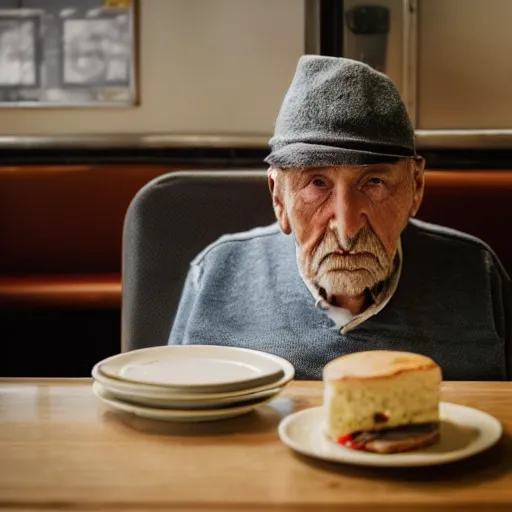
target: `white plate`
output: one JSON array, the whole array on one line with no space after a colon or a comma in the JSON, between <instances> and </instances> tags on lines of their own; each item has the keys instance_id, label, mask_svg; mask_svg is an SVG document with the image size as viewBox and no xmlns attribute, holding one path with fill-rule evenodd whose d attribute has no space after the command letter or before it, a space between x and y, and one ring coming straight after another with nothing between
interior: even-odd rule
<instances>
[{"instance_id":1,"label":"white plate","mask_svg":"<svg viewBox=\"0 0 512 512\"><path fill-rule=\"evenodd\" d=\"M424 466L437 465L456 461L476 454L490 447L500 439L502 432L502 426L496 418L479 410L456 404L441 402L440 407L441 425L440 442L427 448L409 452L390 454L379 454L349 449L329 439L325 432L325 416L323 407L309 408L290 415L282 420L278 428L279 437L288 446L300 453L323 460L359 465L392 467L405 466Z\"/></svg>"},{"instance_id":2,"label":"white plate","mask_svg":"<svg viewBox=\"0 0 512 512\"><path fill-rule=\"evenodd\" d=\"M235 391L271 384L282 378L284 373L280 358L271 357L265 352L242 348L210 345L180 345L178 346L163 346L140 349L115 355L98 363L101 373L111 378L133 383L172 388L177 392L200 393L217 393Z\"/></svg>"},{"instance_id":3,"label":"white plate","mask_svg":"<svg viewBox=\"0 0 512 512\"><path fill-rule=\"evenodd\" d=\"M270 401L273 397L253 401L243 405L226 407L217 409L197 410L178 410L154 408L131 404L117 399L102 387L98 382L94 382L92 388L94 394L111 408L136 415L144 418L167 421L180 422L201 422L212 421L231 418L243 415L249 413L257 407Z\"/></svg>"},{"instance_id":4,"label":"white plate","mask_svg":"<svg viewBox=\"0 0 512 512\"><path fill-rule=\"evenodd\" d=\"M138 393L137 390L127 390L117 387L115 382L104 380L101 381L101 386L114 397L123 401L139 405L160 408L183 409L208 409L230 405L240 404L253 400L269 398L277 395L283 390L283 386L253 393L249 393L241 395L233 395L220 398L198 398L193 400L176 396L162 396L152 393Z\"/></svg>"},{"instance_id":5,"label":"white plate","mask_svg":"<svg viewBox=\"0 0 512 512\"><path fill-rule=\"evenodd\" d=\"M193 393L168 387L134 383L108 377L101 372L101 362L96 364L92 370L92 375L95 380L117 393L129 394L139 398L152 398L171 401L176 400L193 402L200 401L207 399L211 400L215 399L222 400L226 398L244 397L249 394L258 393L272 389L281 388L293 379L295 375L295 370L292 364L286 360L275 355L267 354L267 357L275 360L283 368L283 376L278 380L265 385L235 391L220 393Z\"/></svg>"}]
</instances>

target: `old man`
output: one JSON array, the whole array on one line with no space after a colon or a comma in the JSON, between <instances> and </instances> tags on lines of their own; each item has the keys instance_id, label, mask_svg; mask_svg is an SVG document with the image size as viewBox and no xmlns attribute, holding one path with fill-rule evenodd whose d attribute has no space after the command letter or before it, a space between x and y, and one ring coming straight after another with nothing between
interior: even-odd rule
<instances>
[{"instance_id":1,"label":"old man","mask_svg":"<svg viewBox=\"0 0 512 512\"><path fill-rule=\"evenodd\" d=\"M285 357L295 366L298 379L321 379L323 366L335 357L360 350L383 349L403 350L427 354L439 363L447 380L505 380L511 377L510 324L510 280L495 254L479 238L414 219L423 198L425 161L415 151L414 132L404 104L391 80L363 63L341 58L302 56L281 108L270 144L268 182L278 223L223 237L204 250L192 262L170 338L170 344L218 344L259 349Z\"/></svg>"}]
</instances>

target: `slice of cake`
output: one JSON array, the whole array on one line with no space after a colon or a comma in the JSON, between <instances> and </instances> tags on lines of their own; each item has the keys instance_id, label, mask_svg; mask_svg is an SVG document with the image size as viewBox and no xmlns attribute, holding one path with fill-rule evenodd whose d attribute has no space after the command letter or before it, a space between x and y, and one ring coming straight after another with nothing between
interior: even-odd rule
<instances>
[{"instance_id":1,"label":"slice of cake","mask_svg":"<svg viewBox=\"0 0 512 512\"><path fill-rule=\"evenodd\" d=\"M323 374L324 386L324 405L327 417L327 432L330 438L350 448L382 453L392 453L412 450L435 443L439 438L439 412L440 386L442 375L440 367L430 358L416 353L390 351L366 351L346 355L332 361L325 366Z\"/></svg>"}]
</instances>

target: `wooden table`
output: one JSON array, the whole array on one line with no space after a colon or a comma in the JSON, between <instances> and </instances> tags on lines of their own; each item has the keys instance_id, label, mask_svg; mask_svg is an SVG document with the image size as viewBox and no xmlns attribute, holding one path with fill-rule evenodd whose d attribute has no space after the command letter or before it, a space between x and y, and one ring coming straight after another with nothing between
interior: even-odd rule
<instances>
[{"instance_id":1,"label":"wooden table","mask_svg":"<svg viewBox=\"0 0 512 512\"><path fill-rule=\"evenodd\" d=\"M16 510L188 510L246 511L255 510L318 511L322 510L373 511L512 510L512 383L444 383L442 399L479 408L496 416L503 422L506 434L499 443L488 451L465 461L433 468L393 469L356 467L321 462L298 455L280 442L276 431L279 421L289 412L321 404L321 382L292 382L278 398L248 415L234 419L202 424L174 424L140 419L108 410L92 393L90 379L2 379L0 383L0 508Z\"/></svg>"}]
</instances>

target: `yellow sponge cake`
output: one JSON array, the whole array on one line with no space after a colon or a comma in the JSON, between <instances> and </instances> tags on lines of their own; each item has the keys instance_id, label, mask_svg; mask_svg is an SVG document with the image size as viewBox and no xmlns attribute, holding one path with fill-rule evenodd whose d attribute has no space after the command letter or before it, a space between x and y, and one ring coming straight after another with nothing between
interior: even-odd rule
<instances>
[{"instance_id":1,"label":"yellow sponge cake","mask_svg":"<svg viewBox=\"0 0 512 512\"><path fill-rule=\"evenodd\" d=\"M323 375L324 385L324 405L327 417L327 432L330 438L348 447L384 453L410 450L436 442L439 437L439 414L440 386L442 375L440 367L430 358L416 353L389 351L366 351L351 354L335 359L325 366Z\"/></svg>"}]
</instances>

